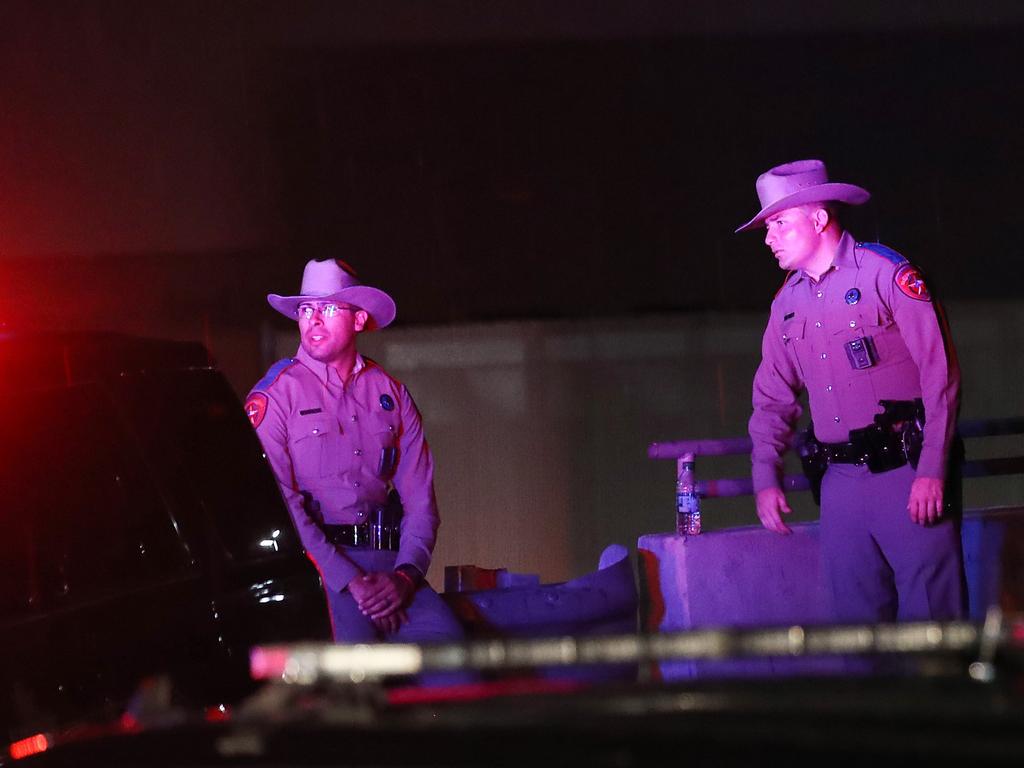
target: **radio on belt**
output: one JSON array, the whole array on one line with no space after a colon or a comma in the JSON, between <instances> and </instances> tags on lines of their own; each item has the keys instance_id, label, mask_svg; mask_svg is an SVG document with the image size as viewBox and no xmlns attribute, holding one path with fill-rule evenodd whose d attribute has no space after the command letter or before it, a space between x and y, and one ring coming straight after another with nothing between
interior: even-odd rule
<instances>
[{"instance_id":1,"label":"radio on belt","mask_svg":"<svg viewBox=\"0 0 1024 768\"><path fill-rule=\"evenodd\" d=\"M876 364L877 358L873 342L870 337L860 337L844 344L851 367L857 370L869 368Z\"/></svg>"}]
</instances>

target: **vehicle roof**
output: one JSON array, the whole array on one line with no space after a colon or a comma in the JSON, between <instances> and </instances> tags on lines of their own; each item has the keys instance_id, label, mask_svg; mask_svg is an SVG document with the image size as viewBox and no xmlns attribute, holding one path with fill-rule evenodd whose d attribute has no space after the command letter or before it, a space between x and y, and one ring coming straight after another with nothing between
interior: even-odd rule
<instances>
[{"instance_id":1,"label":"vehicle roof","mask_svg":"<svg viewBox=\"0 0 1024 768\"><path fill-rule=\"evenodd\" d=\"M209 356L203 345L197 342L141 337L109 332L33 332L5 331L0 334L0 391L16 391L67 386L147 372L212 367Z\"/></svg>"}]
</instances>

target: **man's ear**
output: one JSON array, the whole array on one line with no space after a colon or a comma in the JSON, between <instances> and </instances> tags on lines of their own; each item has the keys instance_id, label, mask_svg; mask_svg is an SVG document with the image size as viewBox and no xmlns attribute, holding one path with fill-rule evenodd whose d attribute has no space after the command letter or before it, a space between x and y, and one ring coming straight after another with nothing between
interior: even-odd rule
<instances>
[{"instance_id":1,"label":"man's ear","mask_svg":"<svg viewBox=\"0 0 1024 768\"><path fill-rule=\"evenodd\" d=\"M354 314L354 327L355 331L360 332L364 330L368 323L369 319L369 314L364 310L357 310Z\"/></svg>"},{"instance_id":2,"label":"man's ear","mask_svg":"<svg viewBox=\"0 0 1024 768\"><path fill-rule=\"evenodd\" d=\"M829 212L826 208L821 207L816 209L812 215L812 221L814 224L816 232L819 233L823 232L827 227L831 220L831 216Z\"/></svg>"}]
</instances>

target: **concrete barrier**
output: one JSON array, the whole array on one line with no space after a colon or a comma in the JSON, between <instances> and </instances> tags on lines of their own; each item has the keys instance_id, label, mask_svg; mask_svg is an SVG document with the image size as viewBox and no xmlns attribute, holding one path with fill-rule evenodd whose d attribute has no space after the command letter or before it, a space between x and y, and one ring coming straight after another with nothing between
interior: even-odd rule
<instances>
[{"instance_id":1,"label":"concrete barrier","mask_svg":"<svg viewBox=\"0 0 1024 768\"><path fill-rule=\"evenodd\" d=\"M686 538L670 534L647 534L638 539L641 627L648 632L667 632L694 629L828 623L831 619L829 598L822 579L817 522L791 524L793 535L781 537L757 526L726 529ZM981 622L989 605L999 605L1008 610L1019 610L1024 604L1024 515L1019 507L966 514L962 529L970 618ZM657 671L665 680L695 676L833 672L840 668L838 659L798 659L786 658L708 662L684 662L664 664Z\"/></svg>"}]
</instances>

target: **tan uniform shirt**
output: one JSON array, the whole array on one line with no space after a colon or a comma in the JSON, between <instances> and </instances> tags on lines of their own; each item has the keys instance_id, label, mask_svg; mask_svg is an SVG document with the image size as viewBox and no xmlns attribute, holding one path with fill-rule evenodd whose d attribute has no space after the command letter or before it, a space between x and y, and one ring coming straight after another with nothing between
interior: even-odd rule
<instances>
[{"instance_id":1,"label":"tan uniform shirt","mask_svg":"<svg viewBox=\"0 0 1024 768\"><path fill-rule=\"evenodd\" d=\"M753 443L752 468L755 492L779 484L783 456L801 412L796 398L806 387L816 437L825 443L847 442L850 430L869 426L882 410L879 400L923 400L926 420L923 445L916 474L921 477L944 478L960 402L960 373L951 339L940 307L933 301L918 271L903 257L882 245L856 243L848 233L843 233L831 268L816 282L800 270L789 275L773 301L762 344L762 359L753 383L753 413L748 426ZM875 364L859 369L852 365L846 344L861 338L869 338Z\"/></svg>"},{"instance_id":2,"label":"tan uniform shirt","mask_svg":"<svg viewBox=\"0 0 1024 768\"><path fill-rule=\"evenodd\" d=\"M425 575L429 566L439 521L433 485L433 464L418 411L406 388L371 360L357 356L356 367L344 385L333 368L311 358L300 348L294 359L281 361L252 389L245 406L274 471L302 541L329 588L340 591L362 571L340 549L327 540L319 524L359 524L369 521L374 511L385 504L391 483L397 489L404 507L396 566L409 563ZM302 492L308 492L319 504L319 511L311 515L303 506Z\"/></svg>"}]
</instances>

